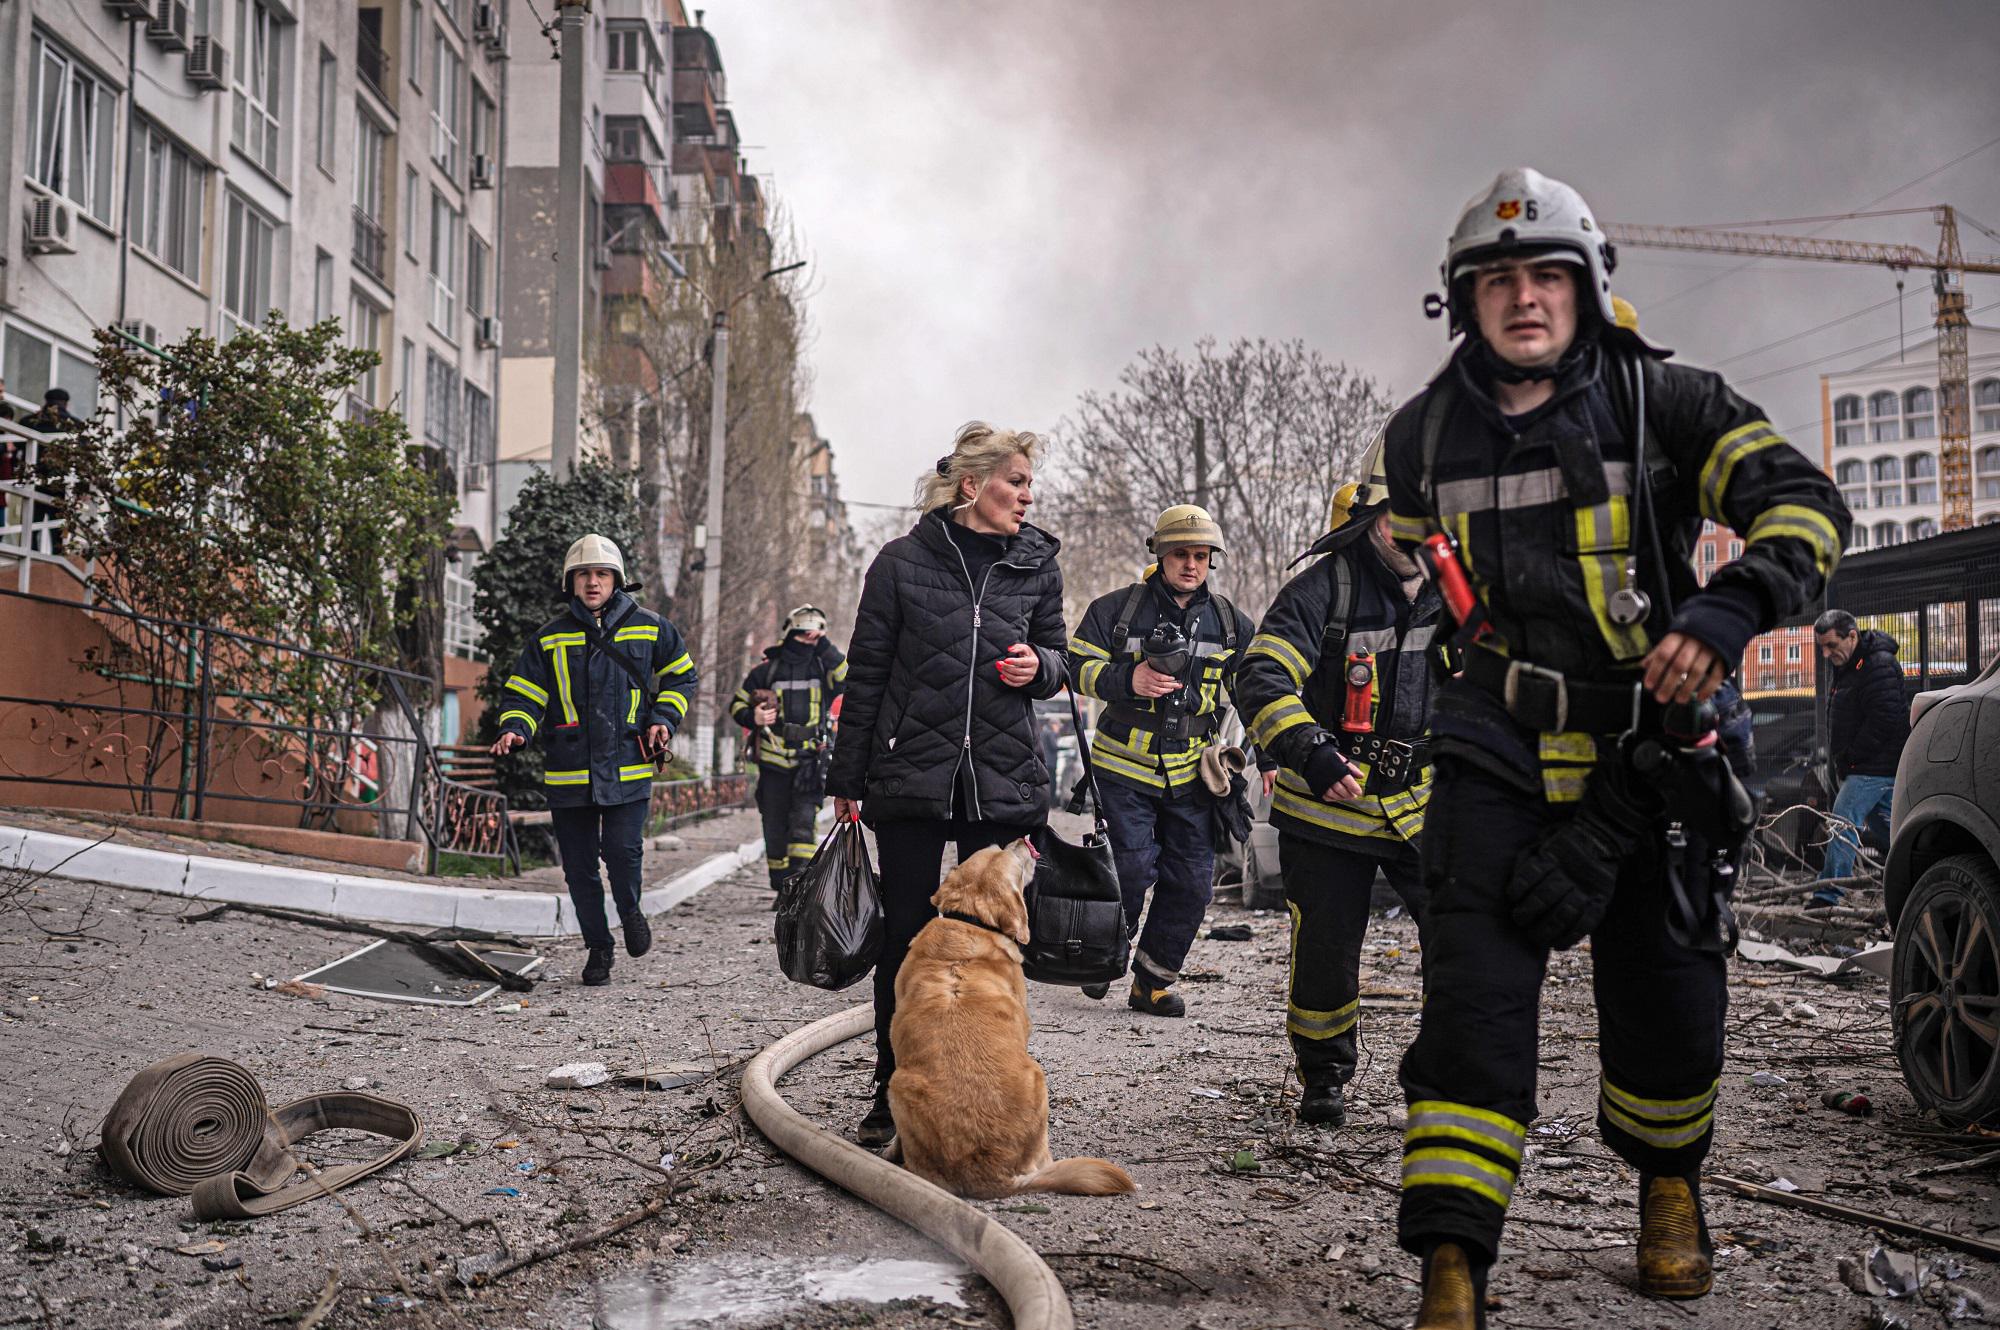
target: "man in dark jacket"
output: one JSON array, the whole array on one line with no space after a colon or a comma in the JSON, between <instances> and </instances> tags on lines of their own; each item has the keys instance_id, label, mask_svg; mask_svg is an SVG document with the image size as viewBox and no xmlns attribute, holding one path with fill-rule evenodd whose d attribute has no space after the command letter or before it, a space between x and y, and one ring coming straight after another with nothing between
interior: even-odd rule
<instances>
[{"instance_id":1,"label":"man in dark jacket","mask_svg":"<svg viewBox=\"0 0 2000 1330\"><path fill-rule=\"evenodd\" d=\"M1383 872L1421 928L1427 911L1417 851L1431 789L1428 724L1441 601L1414 559L1388 537L1386 485L1379 474L1379 447L1367 482L1341 488L1331 531L1307 552L1318 557L1279 591L1250 644L1235 690L1255 743L1280 761L1270 820L1279 831L1280 865L1292 924L1287 1029L1302 1085L1300 1121L1337 1127L1345 1121L1342 1088L1356 1071L1359 963L1377 871Z\"/></svg>"},{"instance_id":2,"label":"man in dark jacket","mask_svg":"<svg viewBox=\"0 0 2000 1330\"><path fill-rule=\"evenodd\" d=\"M626 591L623 558L614 542L592 533L571 544L560 582L570 601L566 612L543 626L522 649L504 688L507 699L492 752L504 755L540 734L544 748L544 786L569 892L588 954L581 982L591 986L607 984L612 966L612 945L598 869L600 856L609 872L629 956L640 957L651 947L651 931L640 907L643 832L657 760L686 715L699 679L681 635L670 621L639 606Z\"/></svg>"},{"instance_id":3,"label":"man in dark jacket","mask_svg":"<svg viewBox=\"0 0 2000 1330\"><path fill-rule=\"evenodd\" d=\"M1209 513L1195 505L1179 505L1163 511L1147 544L1159 567L1144 580L1095 599L1070 640L1070 667L1079 693L1105 701L1090 749L1113 847L1128 929L1137 936L1128 1004L1137 1011L1168 1017L1184 1016L1184 1000L1171 991L1209 903L1213 889L1215 797L1199 777L1200 756L1212 745L1228 704L1223 689L1233 687L1242 652L1255 630L1248 618L1206 585L1215 556L1226 552L1221 530ZM1101 998L1108 986L1090 985L1085 994Z\"/></svg>"},{"instance_id":4,"label":"man in dark jacket","mask_svg":"<svg viewBox=\"0 0 2000 1330\"><path fill-rule=\"evenodd\" d=\"M843 693L848 672L847 660L826 636L826 615L816 607L806 604L788 614L783 642L765 650L765 659L751 669L730 705L731 718L752 732L758 769L756 800L760 811L771 887L775 891L811 859L816 849L815 820L825 792L826 765L832 740L831 715L833 700Z\"/></svg>"},{"instance_id":5,"label":"man in dark jacket","mask_svg":"<svg viewBox=\"0 0 2000 1330\"><path fill-rule=\"evenodd\" d=\"M1712 1134L1722 1061L1729 923L1722 883L1694 853L1670 855L1669 820L1709 828L1721 853L1748 828L1748 800L1705 734L1713 718L1700 712L1750 640L1820 592L1846 543L1850 516L1830 480L1717 375L1680 365L1617 324L1609 287L1613 252L1578 192L1531 170L1510 170L1467 205L1447 245L1442 303L1463 342L1424 391L1390 420L1384 445L1393 535L1437 562L1467 643L1464 670L1441 685L1431 721L1436 780L1424 842L1426 991L1422 1027L1400 1068L1407 1104L1398 1241L1423 1260L1422 1330L1474 1330L1535 1115L1539 1000L1550 951L1590 938L1600 1031L1600 1139L1638 1175L1637 1286L1652 1296L1701 1297L1712 1285L1712 1257L1697 1184ZM1697 587L1688 554L1704 517L1744 534L1744 554Z\"/></svg>"},{"instance_id":6,"label":"man in dark jacket","mask_svg":"<svg viewBox=\"0 0 2000 1330\"><path fill-rule=\"evenodd\" d=\"M1832 809L1834 832L1824 856L1821 883L1808 902L1808 908L1825 908L1838 903L1846 890L1839 881L1853 875L1859 832L1879 810L1886 810L1891 803L1897 766L1910 729L1897 641L1879 630L1860 630L1853 614L1831 608L1819 616L1814 627L1817 648L1831 675L1828 695L1829 755L1841 784Z\"/></svg>"}]
</instances>

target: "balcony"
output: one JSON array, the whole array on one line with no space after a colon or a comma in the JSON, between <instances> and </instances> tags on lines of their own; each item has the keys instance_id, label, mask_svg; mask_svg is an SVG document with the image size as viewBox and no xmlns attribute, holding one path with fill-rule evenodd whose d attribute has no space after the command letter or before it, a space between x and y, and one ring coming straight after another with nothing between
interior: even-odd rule
<instances>
[{"instance_id":1,"label":"balcony","mask_svg":"<svg viewBox=\"0 0 2000 1330\"><path fill-rule=\"evenodd\" d=\"M364 8L358 12L359 24L357 29L356 66L358 76L374 93L393 109L395 105L392 93L394 87L389 56L381 41L383 10L379 8Z\"/></svg>"},{"instance_id":2,"label":"balcony","mask_svg":"<svg viewBox=\"0 0 2000 1330\"><path fill-rule=\"evenodd\" d=\"M659 181L654 169L637 162L610 163L605 167L603 202L606 208L645 208L658 229L665 227L666 202L659 188Z\"/></svg>"},{"instance_id":3,"label":"balcony","mask_svg":"<svg viewBox=\"0 0 2000 1330\"><path fill-rule=\"evenodd\" d=\"M380 222L363 211L358 204L352 207L353 231L353 260L356 266L378 282L387 283L385 261L387 249L386 230Z\"/></svg>"},{"instance_id":4,"label":"balcony","mask_svg":"<svg viewBox=\"0 0 2000 1330\"><path fill-rule=\"evenodd\" d=\"M682 139L705 139L715 132L717 101L714 90L716 81L699 69L676 68L673 72L672 99L675 136Z\"/></svg>"}]
</instances>

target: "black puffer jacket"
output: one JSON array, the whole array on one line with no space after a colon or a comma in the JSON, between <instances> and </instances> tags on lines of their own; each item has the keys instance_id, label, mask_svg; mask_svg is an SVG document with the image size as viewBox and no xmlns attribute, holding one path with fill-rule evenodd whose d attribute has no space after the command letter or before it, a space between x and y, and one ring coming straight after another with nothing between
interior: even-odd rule
<instances>
[{"instance_id":1,"label":"black puffer jacket","mask_svg":"<svg viewBox=\"0 0 2000 1330\"><path fill-rule=\"evenodd\" d=\"M1909 729L1909 704L1903 692L1903 672L1897 660L1898 644L1889 634L1871 629L1860 632L1856 647L1847 664L1833 671L1828 702L1830 751L1838 775L1894 776Z\"/></svg>"},{"instance_id":2,"label":"black puffer jacket","mask_svg":"<svg viewBox=\"0 0 2000 1330\"><path fill-rule=\"evenodd\" d=\"M939 509L922 517L911 532L886 544L868 570L848 659L847 689L827 789L834 796L864 801L866 819L951 818L954 780L962 764L970 763L969 811L975 819L1022 826L1042 824L1049 810L1051 777L1039 754L1032 701L1060 693L1067 677L1057 538L1025 524L975 588ZM1017 641L1034 647L1041 667L1029 686L1015 690L1001 683L995 665Z\"/></svg>"}]
</instances>

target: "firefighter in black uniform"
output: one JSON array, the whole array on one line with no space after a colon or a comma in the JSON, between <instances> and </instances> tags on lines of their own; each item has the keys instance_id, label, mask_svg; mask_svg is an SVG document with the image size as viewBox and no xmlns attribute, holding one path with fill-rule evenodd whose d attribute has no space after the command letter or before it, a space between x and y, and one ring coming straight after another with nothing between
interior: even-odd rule
<instances>
[{"instance_id":1,"label":"firefighter in black uniform","mask_svg":"<svg viewBox=\"0 0 2000 1330\"><path fill-rule=\"evenodd\" d=\"M1376 871L1383 872L1421 928L1426 908L1417 849L1431 787L1427 726L1441 603L1414 558L1390 540L1379 447L1371 454L1369 480L1338 491L1331 531L1306 553L1318 558L1282 588L1249 644L1235 689L1255 744L1281 763L1271 805L1292 932L1287 1029L1302 1085L1301 1121L1336 1126L1344 1122L1343 1088L1356 1068L1359 961Z\"/></svg>"},{"instance_id":2,"label":"firefighter in black uniform","mask_svg":"<svg viewBox=\"0 0 2000 1330\"><path fill-rule=\"evenodd\" d=\"M1845 544L1850 518L1832 483L1717 375L1679 365L1616 324L1608 280L1614 255L1578 193L1533 171L1513 170L1468 206L1447 248L1445 311L1465 338L1440 373L1387 426L1385 452L1393 535L1429 560L1466 647L1464 672L1441 687L1431 718L1436 785L1424 847L1426 999L1422 1027L1400 1070L1408 1104L1399 1241L1425 1261L1419 1327L1475 1327L1535 1108L1539 992L1549 952L1590 937L1600 1041L1599 1125L1604 1142L1640 1174L1639 1287L1657 1296L1700 1297L1713 1281L1696 1177L1709 1147L1722 1060L1730 862L1751 820L1748 800L1711 743L1712 697L1751 639L1818 595ZM1688 553L1704 517L1743 534L1745 553L1697 588Z\"/></svg>"},{"instance_id":3,"label":"firefighter in black uniform","mask_svg":"<svg viewBox=\"0 0 2000 1330\"><path fill-rule=\"evenodd\" d=\"M783 642L765 650L765 659L751 670L731 701L731 717L753 733L754 759L759 769L756 798L762 821L770 883L775 891L815 853L815 819L823 798L832 737L832 702L844 691L848 668L845 658L826 636L827 618L818 608L806 604L788 614Z\"/></svg>"},{"instance_id":4,"label":"firefighter in black uniform","mask_svg":"<svg viewBox=\"0 0 2000 1330\"><path fill-rule=\"evenodd\" d=\"M1137 937L1128 1006L1165 1018L1185 1015L1185 1000L1171 991L1212 896L1216 799L1200 776L1201 757L1214 744L1242 654L1255 628L1247 617L1206 585L1216 556L1226 552L1221 529L1206 509L1178 504L1162 512L1147 543L1160 565L1144 580L1095 599L1069 642L1071 677L1077 692L1106 702L1090 749L1112 842L1128 928ZM1088 985L1083 992L1101 999L1108 986Z\"/></svg>"}]
</instances>

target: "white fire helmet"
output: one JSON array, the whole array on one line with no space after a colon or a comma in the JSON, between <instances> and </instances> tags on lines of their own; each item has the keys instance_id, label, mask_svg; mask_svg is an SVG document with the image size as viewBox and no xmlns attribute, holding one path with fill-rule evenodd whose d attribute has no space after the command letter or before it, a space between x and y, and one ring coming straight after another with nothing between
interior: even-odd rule
<instances>
[{"instance_id":1,"label":"white fire helmet","mask_svg":"<svg viewBox=\"0 0 2000 1330\"><path fill-rule=\"evenodd\" d=\"M1604 236L1582 196L1570 186L1526 167L1502 171L1489 189L1469 201L1450 238L1443 270L1454 331L1473 325L1471 309L1460 309L1456 283L1483 263L1502 258L1547 257L1581 265L1594 307L1607 327L1617 323L1608 277L1615 266L1615 249Z\"/></svg>"},{"instance_id":2,"label":"white fire helmet","mask_svg":"<svg viewBox=\"0 0 2000 1330\"><path fill-rule=\"evenodd\" d=\"M565 556L560 582L562 591L568 595L571 590L571 573L583 568L608 567L614 571L621 587L626 581L625 566L621 551L613 541L592 532L577 539L569 548Z\"/></svg>"},{"instance_id":3,"label":"white fire helmet","mask_svg":"<svg viewBox=\"0 0 2000 1330\"><path fill-rule=\"evenodd\" d=\"M785 624L785 632L787 636L795 632L826 632L827 620L825 613L815 606L808 604L794 609L788 614Z\"/></svg>"}]
</instances>

